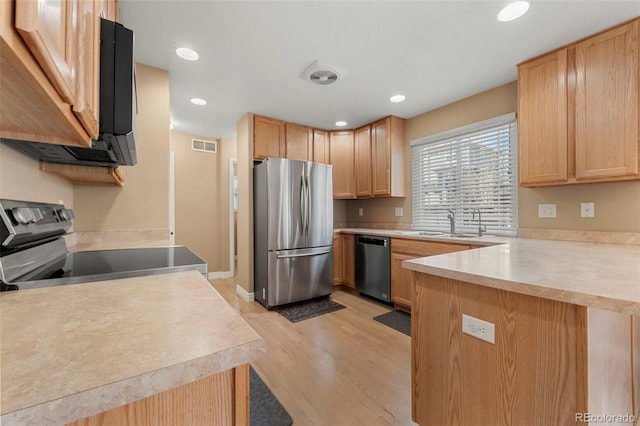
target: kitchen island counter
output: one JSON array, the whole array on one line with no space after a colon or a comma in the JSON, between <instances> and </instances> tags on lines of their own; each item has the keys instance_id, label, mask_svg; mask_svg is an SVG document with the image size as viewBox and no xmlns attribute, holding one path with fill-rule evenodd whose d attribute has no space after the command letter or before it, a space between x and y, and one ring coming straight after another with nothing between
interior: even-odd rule
<instances>
[{"instance_id":1,"label":"kitchen island counter","mask_svg":"<svg viewBox=\"0 0 640 426\"><path fill-rule=\"evenodd\" d=\"M5 424L60 424L72 422L242 366L255 359L265 351L265 342L224 300L198 271L189 271L168 274L8 292L0 294L2 398L0 423Z\"/></svg>"},{"instance_id":2,"label":"kitchen island counter","mask_svg":"<svg viewBox=\"0 0 640 426\"><path fill-rule=\"evenodd\" d=\"M640 316L640 245L630 245L540 240L519 238L494 238L490 239L501 244L470 250L404 261L402 266L415 271L508 291L589 307L598 308Z\"/></svg>"},{"instance_id":3,"label":"kitchen island counter","mask_svg":"<svg viewBox=\"0 0 640 426\"><path fill-rule=\"evenodd\" d=\"M412 419L420 424L471 424L470 419L480 419L487 424L530 424L533 418L537 424L586 424L587 413L634 420L640 415L640 245L591 243L514 238L497 245L404 261L402 266L412 271L414 296L412 311Z\"/></svg>"}]
</instances>

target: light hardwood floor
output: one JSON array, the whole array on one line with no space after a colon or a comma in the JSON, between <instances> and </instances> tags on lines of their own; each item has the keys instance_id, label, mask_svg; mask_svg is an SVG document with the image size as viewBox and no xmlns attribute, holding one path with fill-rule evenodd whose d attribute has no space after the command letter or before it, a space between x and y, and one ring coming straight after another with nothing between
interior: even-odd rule
<instances>
[{"instance_id":1,"label":"light hardwood floor","mask_svg":"<svg viewBox=\"0 0 640 426\"><path fill-rule=\"evenodd\" d=\"M292 417L295 426L318 425L411 425L410 374L410 337L374 321L372 317L388 312L391 308L343 290L334 291L331 299L344 305L345 309L293 324L277 313L265 309L256 302L248 303L237 296L235 279L209 280L218 291L267 342L267 353L252 364L256 370Z\"/></svg>"}]
</instances>

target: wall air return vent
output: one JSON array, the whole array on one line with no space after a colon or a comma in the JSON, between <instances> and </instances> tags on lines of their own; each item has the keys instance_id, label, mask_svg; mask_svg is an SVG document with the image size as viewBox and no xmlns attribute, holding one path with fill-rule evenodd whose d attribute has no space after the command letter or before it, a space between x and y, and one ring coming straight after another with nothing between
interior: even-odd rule
<instances>
[{"instance_id":1,"label":"wall air return vent","mask_svg":"<svg viewBox=\"0 0 640 426\"><path fill-rule=\"evenodd\" d=\"M329 85L334 83L340 79L343 73L335 67L321 63L316 60L310 66L305 69L301 75L301 78L312 82L319 85Z\"/></svg>"},{"instance_id":2,"label":"wall air return vent","mask_svg":"<svg viewBox=\"0 0 640 426\"><path fill-rule=\"evenodd\" d=\"M209 141L198 139L192 139L192 144L191 146L194 151L213 153L213 154L217 153L217 141Z\"/></svg>"}]
</instances>

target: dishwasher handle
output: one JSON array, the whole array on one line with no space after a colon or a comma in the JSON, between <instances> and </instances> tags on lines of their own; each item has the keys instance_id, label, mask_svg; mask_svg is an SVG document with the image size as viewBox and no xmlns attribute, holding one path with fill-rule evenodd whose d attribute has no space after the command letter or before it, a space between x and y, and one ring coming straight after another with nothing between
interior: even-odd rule
<instances>
[{"instance_id":1,"label":"dishwasher handle","mask_svg":"<svg viewBox=\"0 0 640 426\"><path fill-rule=\"evenodd\" d=\"M384 247L388 247L389 237L381 237L361 235L356 235L355 243L363 245L375 245Z\"/></svg>"}]
</instances>

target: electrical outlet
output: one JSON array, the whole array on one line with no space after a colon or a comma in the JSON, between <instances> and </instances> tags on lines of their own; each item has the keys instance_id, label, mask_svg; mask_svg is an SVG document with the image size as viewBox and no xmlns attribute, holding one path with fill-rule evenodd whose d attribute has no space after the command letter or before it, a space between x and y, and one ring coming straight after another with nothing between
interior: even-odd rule
<instances>
[{"instance_id":1,"label":"electrical outlet","mask_svg":"<svg viewBox=\"0 0 640 426\"><path fill-rule=\"evenodd\" d=\"M582 202L580 203L581 209L581 217L584 218L594 218L595 215L594 202Z\"/></svg>"},{"instance_id":2,"label":"electrical outlet","mask_svg":"<svg viewBox=\"0 0 640 426\"><path fill-rule=\"evenodd\" d=\"M403 208L401 207L396 207L395 210L395 216L398 217L402 217L403 215Z\"/></svg>"},{"instance_id":3,"label":"electrical outlet","mask_svg":"<svg viewBox=\"0 0 640 426\"><path fill-rule=\"evenodd\" d=\"M556 218L556 204L539 204L538 207L538 217L541 218Z\"/></svg>"},{"instance_id":4,"label":"electrical outlet","mask_svg":"<svg viewBox=\"0 0 640 426\"><path fill-rule=\"evenodd\" d=\"M358 214L359 216L363 216L364 212L364 209L363 208L359 208L358 210Z\"/></svg>"},{"instance_id":5,"label":"electrical outlet","mask_svg":"<svg viewBox=\"0 0 640 426\"><path fill-rule=\"evenodd\" d=\"M470 335L479 339L490 343L495 345L495 325L491 323L463 314L462 317L462 329L463 333Z\"/></svg>"}]
</instances>

